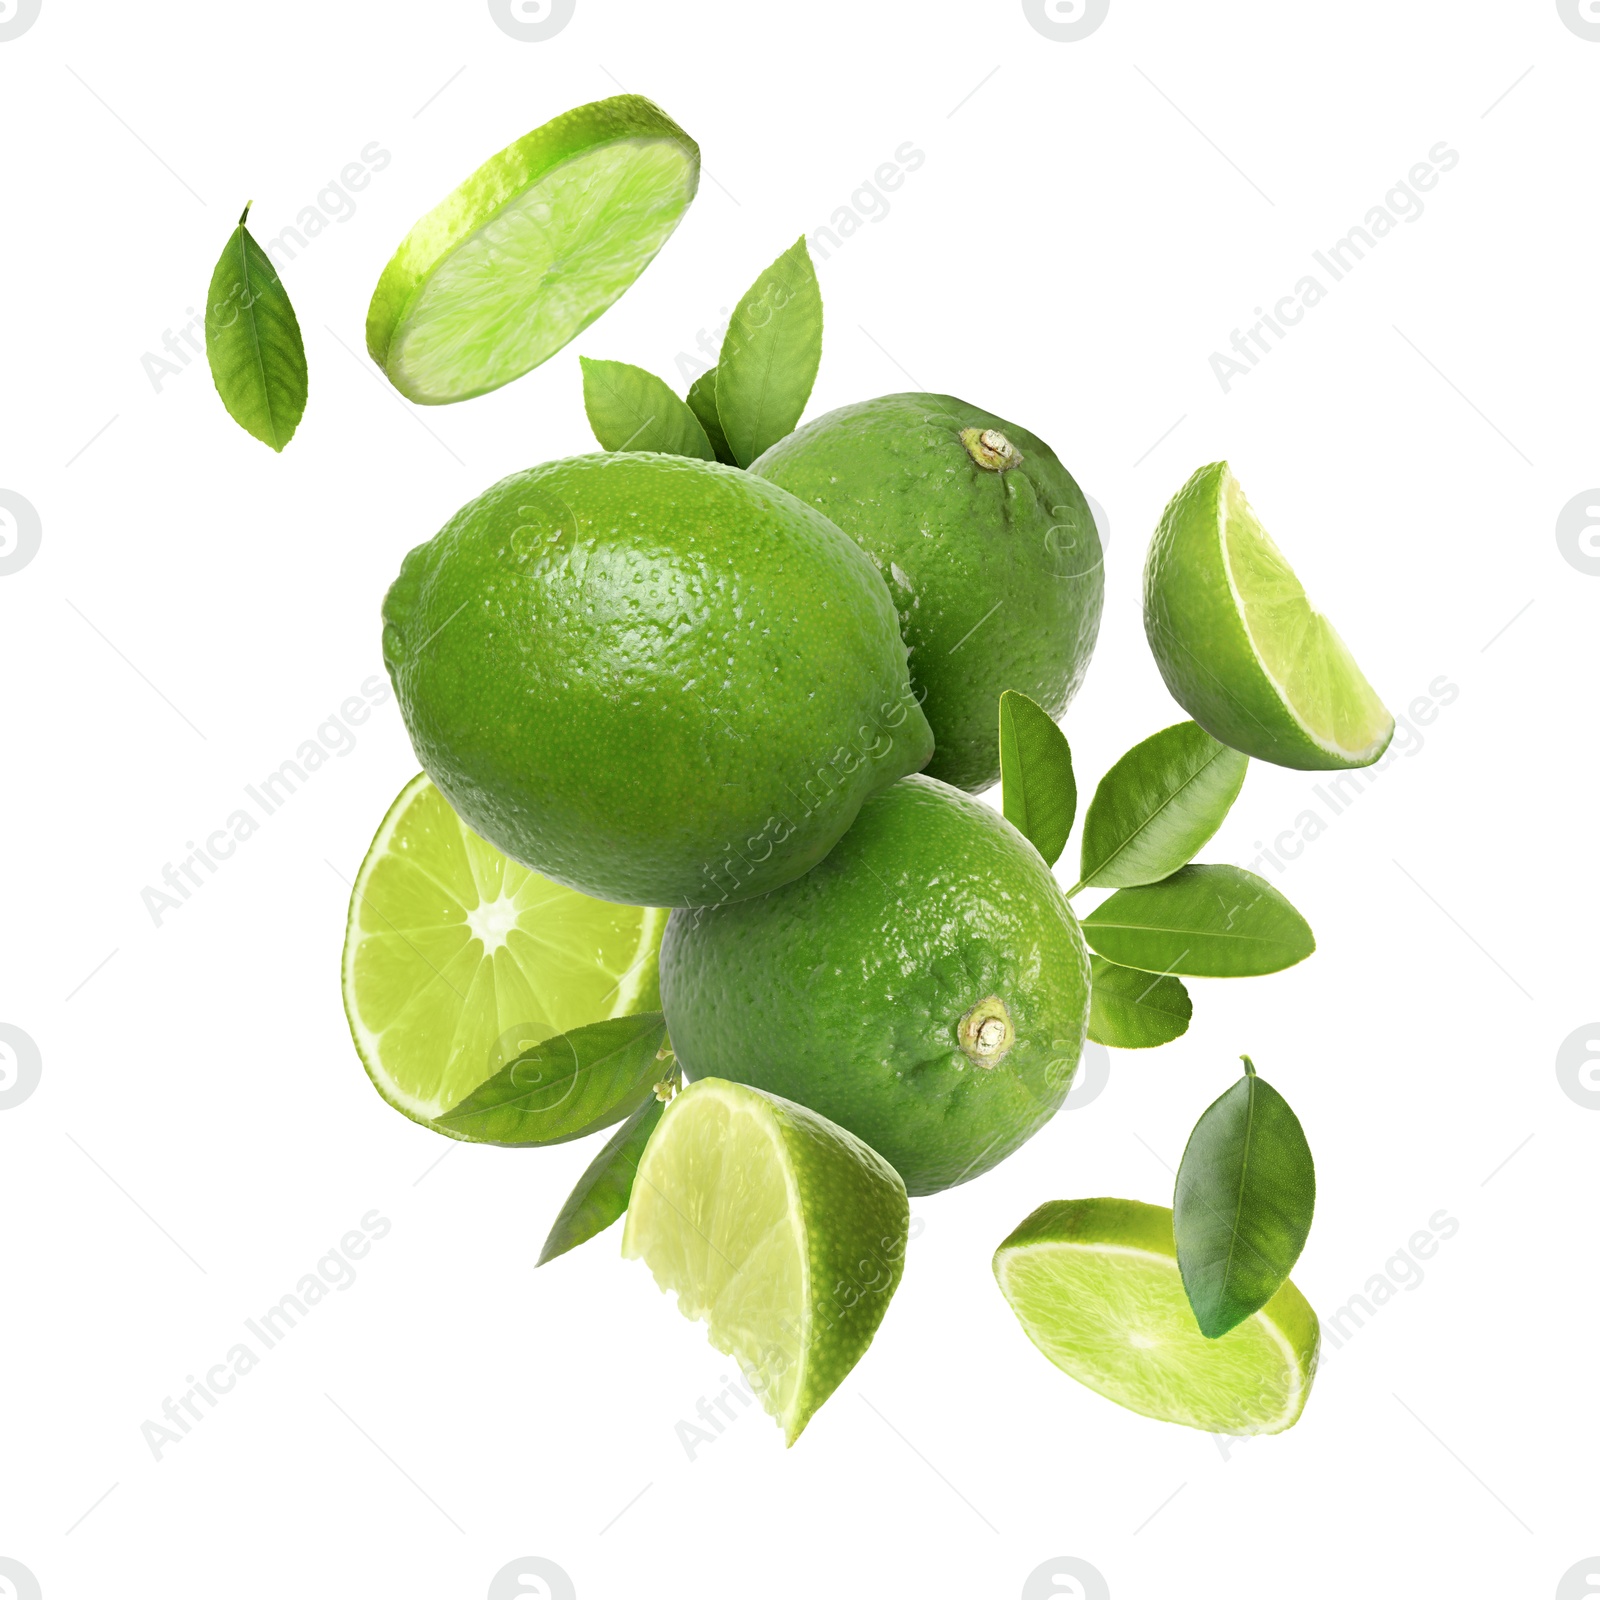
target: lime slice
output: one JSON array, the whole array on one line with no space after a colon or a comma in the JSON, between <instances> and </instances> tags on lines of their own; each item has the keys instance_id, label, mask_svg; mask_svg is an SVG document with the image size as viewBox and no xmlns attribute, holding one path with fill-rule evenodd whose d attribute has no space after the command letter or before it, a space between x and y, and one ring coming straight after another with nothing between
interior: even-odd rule
<instances>
[{"instance_id":1,"label":"lime slice","mask_svg":"<svg viewBox=\"0 0 1600 1600\"><path fill-rule=\"evenodd\" d=\"M671 234L698 189L699 146L658 107L638 95L622 95L574 109L533 131L491 158L413 227L380 276L367 317L368 350L400 392L419 404L447 404L496 389L541 364L601 315L634 282Z\"/></svg>"},{"instance_id":2,"label":"lime slice","mask_svg":"<svg viewBox=\"0 0 1600 1600\"><path fill-rule=\"evenodd\" d=\"M1254 515L1225 461L1201 467L1171 501L1152 541L1145 571L1145 625L1151 648L1172 696L1215 738L1248 755L1293 768L1314 770L1366 766L1379 758L1392 736L1395 724L1329 620L1311 605L1290 566Z\"/></svg>"},{"instance_id":3,"label":"lime slice","mask_svg":"<svg viewBox=\"0 0 1600 1600\"><path fill-rule=\"evenodd\" d=\"M1033 1213L1001 1244L994 1257L995 1276L1029 1338L1055 1365L1095 1391L1143 1415L1216 1433L1239 1435L1280 1432L1294 1424L1304 1407L1318 1361L1318 1318L1298 1290L1287 1280L1263 1308L1217 1340L1204 1338L1186 1297L1177 1264L1170 1209L1118 1198L1050 1202Z\"/></svg>"},{"instance_id":4,"label":"lime slice","mask_svg":"<svg viewBox=\"0 0 1600 1600\"><path fill-rule=\"evenodd\" d=\"M454 1106L521 1051L551 1036L601 1020L660 1008L656 958L667 912L598 901L539 876L501 854L467 829L425 774L402 790L377 832L354 885L343 955L343 996L356 1049L381 1096L410 1118L425 1123Z\"/></svg>"},{"instance_id":5,"label":"lime slice","mask_svg":"<svg viewBox=\"0 0 1600 1600\"><path fill-rule=\"evenodd\" d=\"M645 1260L662 1290L674 1292L683 1315L706 1323L712 1346L736 1360L765 1408L779 1423L790 1446L866 1350L901 1276L910 1214L904 1184L891 1166L852 1134L797 1104L740 1084L705 1077L675 1096L646 1147L633 1186L622 1244L624 1258Z\"/></svg>"}]
</instances>

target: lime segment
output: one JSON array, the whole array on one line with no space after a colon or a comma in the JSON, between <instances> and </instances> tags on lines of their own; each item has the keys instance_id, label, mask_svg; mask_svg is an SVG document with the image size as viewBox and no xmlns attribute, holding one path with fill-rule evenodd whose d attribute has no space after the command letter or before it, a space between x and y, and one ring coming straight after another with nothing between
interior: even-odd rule
<instances>
[{"instance_id":1,"label":"lime segment","mask_svg":"<svg viewBox=\"0 0 1600 1600\"><path fill-rule=\"evenodd\" d=\"M792 1442L865 1352L901 1275L910 1213L903 1183L891 1167L852 1135L796 1104L739 1084L708 1077L678 1093L652 1136L634 1181L622 1246L624 1258L645 1260L662 1290L674 1292L684 1316L705 1322L712 1345L738 1362L752 1389Z\"/></svg>"},{"instance_id":2,"label":"lime segment","mask_svg":"<svg viewBox=\"0 0 1600 1600\"><path fill-rule=\"evenodd\" d=\"M1281 1432L1299 1419L1311 1387L1319 1351L1319 1326L1314 1312L1293 1284L1287 1281L1264 1307L1218 1340L1205 1338L1188 1303L1177 1266L1170 1209L1117 1198L1052 1202L1036 1210L1001 1244L994 1259L995 1276L1029 1338L1053 1363L1091 1389L1142 1415L1215 1433L1238 1435Z\"/></svg>"},{"instance_id":3,"label":"lime segment","mask_svg":"<svg viewBox=\"0 0 1600 1600\"><path fill-rule=\"evenodd\" d=\"M657 954L666 912L601 902L554 883L510 860L467 829L425 774L403 789L379 828L353 888L343 961L343 999L357 1050L380 1095L413 1120L428 1122L461 1101L521 1051L545 1039L593 1022L659 1008Z\"/></svg>"},{"instance_id":4,"label":"lime segment","mask_svg":"<svg viewBox=\"0 0 1600 1600\"><path fill-rule=\"evenodd\" d=\"M699 148L665 113L641 96L623 95L575 109L532 132L497 154L414 226L381 275L367 315L368 350L400 392L419 404L444 404L491 391L537 367L600 316L640 275L674 229L697 190Z\"/></svg>"},{"instance_id":5,"label":"lime segment","mask_svg":"<svg viewBox=\"0 0 1600 1600\"><path fill-rule=\"evenodd\" d=\"M1246 628L1263 667L1302 726L1318 744L1338 756L1369 759L1382 752L1395 724L1329 620L1312 607L1296 576L1251 509L1235 477L1226 474L1225 549Z\"/></svg>"},{"instance_id":6,"label":"lime segment","mask_svg":"<svg viewBox=\"0 0 1600 1600\"><path fill-rule=\"evenodd\" d=\"M1392 736L1394 722L1329 620L1312 606L1293 571L1255 515L1225 462L1200 468L1168 506L1152 542L1145 572L1145 620L1148 639L1168 688L1196 722L1221 741L1246 754L1286 766L1310 770L1365 766L1379 758Z\"/></svg>"}]
</instances>

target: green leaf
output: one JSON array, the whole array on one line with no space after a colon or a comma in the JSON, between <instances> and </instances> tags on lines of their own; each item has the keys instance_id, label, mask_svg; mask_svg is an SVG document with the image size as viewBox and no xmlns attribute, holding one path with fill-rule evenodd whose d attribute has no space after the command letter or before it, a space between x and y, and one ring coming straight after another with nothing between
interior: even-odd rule
<instances>
[{"instance_id":1,"label":"green leaf","mask_svg":"<svg viewBox=\"0 0 1600 1600\"><path fill-rule=\"evenodd\" d=\"M666 1041L664 1019L658 1011L602 1021L548 1039L520 1054L453 1108L435 1119L440 1125L490 1143L509 1146L548 1145L579 1138L630 1115L644 1102L664 1072L658 1054Z\"/></svg>"},{"instance_id":2,"label":"green leaf","mask_svg":"<svg viewBox=\"0 0 1600 1600\"><path fill-rule=\"evenodd\" d=\"M1088 1035L1091 1040L1111 1047L1129 1049L1158 1047L1182 1035L1187 1030L1193 1010L1189 995L1179 978L1118 965L1094 954L1091 958L1091 1002Z\"/></svg>"},{"instance_id":3,"label":"green leaf","mask_svg":"<svg viewBox=\"0 0 1600 1600\"><path fill-rule=\"evenodd\" d=\"M712 446L694 412L663 381L642 368L621 362L594 360L580 357L585 408L592 430L603 449L610 451L644 451L709 460L713 458Z\"/></svg>"},{"instance_id":4,"label":"green leaf","mask_svg":"<svg viewBox=\"0 0 1600 1600\"><path fill-rule=\"evenodd\" d=\"M1172 1215L1179 1268L1188 1298L1205 1337L1219 1338L1265 1305L1283 1284L1300 1254L1310 1230L1315 1200L1315 1174L1311 1151L1296 1115L1279 1093L1257 1076L1248 1056L1243 1058L1247 1073L1203 1113L1190 1136L1177 1177Z\"/></svg>"},{"instance_id":5,"label":"green leaf","mask_svg":"<svg viewBox=\"0 0 1600 1600\"><path fill-rule=\"evenodd\" d=\"M1242 977L1278 972L1308 957L1315 948L1315 939L1303 918L1280 893L1260 877L1231 865L1190 865L1156 884L1119 890L1081 921L1089 946L1114 962L1148 971L1206 977Z\"/></svg>"},{"instance_id":6,"label":"green leaf","mask_svg":"<svg viewBox=\"0 0 1600 1600\"><path fill-rule=\"evenodd\" d=\"M1102 777L1086 815L1081 848L1080 888L1091 886L1126 887L1156 882L1183 867L1215 833L1241 789L1249 758L1222 744L1191 720L1168 728L1134 746Z\"/></svg>"},{"instance_id":7,"label":"green leaf","mask_svg":"<svg viewBox=\"0 0 1600 1600\"><path fill-rule=\"evenodd\" d=\"M577 1182L558 1215L543 1246L537 1263L540 1267L606 1229L626 1211L639 1161L665 1107L653 1094L619 1128Z\"/></svg>"},{"instance_id":8,"label":"green leaf","mask_svg":"<svg viewBox=\"0 0 1600 1600\"><path fill-rule=\"evenodd\" d=\"M1029 697L1007 689L999 700L999 739L1003 814L1036 848L1049 865L1055 865L1072 830L1077 796L1068 741L1052 718Z\"/></svg>"},{"instance_id":9,"label":"green leaf","mask_svg":"<svg viewBox=\"0 0 1600 1600\"><path fill-rule=\"evenodd\" d=\"M694 380L687 394L687 403L700 423L712 447L716 461L729 465L738 465L728 445L717 409L717 368L714 366Z\"/></svg>"},{"instance_id":10,"label":"green leaf","mask_svg":"<svg viewBox=\"0 0 1600 1600\"><path fill-rule=\"evenodd\" d=\"M304 413L308 391L308 373L301 332L291 304L272 262L247 230L248 204L217 263L208 292L206 312L206 351L215 386L229 414L245 430L280 453L292 437Z\"/></svg>"},{"instance_id":11,"label":"green leaf","mask_svg":"<svg viewBox=\"0 0 1600 1600\"><path fill-rule=\"evenodd\" d=\"M823 320L820 290L803 235L767 268L735 308L721 349L716 390L718 413L734 462L743 468L796 427L808 399L820 364Z\"/></svg>"}]
</instances>

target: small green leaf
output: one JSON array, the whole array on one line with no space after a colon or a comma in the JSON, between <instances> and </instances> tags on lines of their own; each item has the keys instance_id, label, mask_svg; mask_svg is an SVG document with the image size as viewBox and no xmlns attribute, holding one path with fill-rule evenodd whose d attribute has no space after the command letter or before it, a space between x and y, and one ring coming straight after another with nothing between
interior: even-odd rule
<instances>
[{"instance_id":1,"label":"small green leaf","mask_svg":"<svg viewBox=\"0 0 1600 1600\"><path fill-rule=\"evenodd\" d=\"M623 1123L579 1179L556 1218L536 1264L542 1266L603 1231L626 1212L639 1160L665 1108L653 1094Z\"/></svg>"},{"instance_id":2,"label":"small green leaf","mask_svg":"<svg viewBox=\"0 0 1600 1600\"><path fill-rule=\"evenodd\" d=\"M1059 858L1072 829L1077 796L1068 741L1052 718L1029 697L1007 689L999 700L999 739L1003 814L1036 848L1049 866Z\"/></svg>"},{"instance_id":3,"label":"small green leaf","mask_svg":"<svg viewBox=\"0 0 1600 1600\"><path fill-rule=\"evenodd\" d=\"M645 370L626 363L580 358L585 408L594 436L605 450L651 452L709 460L713 458L712 447L694 413L662 380Z\"/></svg>"},{"instance_id":4,"label":"small green leaf","mask_svg":"<svg viewBox=\"0 0 1600 1600\"><path fill-rule=\"evenodd\" d=\"M1243 1058L1247 1073L1203 1113L1190 1136L1177 1176L1172 1217L1181 1280L1202 1332L1209 1338L1219 1338L1266 1304L1285 1281L1303 1249L1311 1225L1315 1199L1315 1172L1310 1148L1297 1117L1281 1095L1257 1075L1248 1057Z\"/></svg>"},{"instance_id":5,"label":"small green leaf","mask_svg":"<svg viewBox=\"0 0 1600 1600\"><path fill-rule=\"evenodd\" d=\"M652 1012L598 1022L546 1040L519 1055L449 1111L434 1119L442 1126L494 1144L516 1146L556 1144L584 1136L630 1115L649 1097L663 1070L657 1053L667 1041L663 1014Z\"/></svg>"},{"instance_id":6,"label":"small green leaf","mask_svg":"<svg viewBox=\"0 0 1600 1600\"><path fill-rule=\"evenodd\" d=\"M1117 965L1096 954L1091 957L1091 1002L1088 1035L1091 1040L1111 1047L1129 1049L1158 1047L1180 1036L1187 1030L1193 1009L1187 990L1178 978Z\"/></svg>"},{"instance_id":7,"label":"small green leaf","mask_svg":"<svg viewBox=\"0 0 1600 1600\"><path fill-rule=\"evenodd\" d=\"M208 292L206 312L206 351L215 386L229 414L245 430L280 453L292 437L304 413L308 391L308 373L301 332L291 304L274 265L246 228L247 205L215 268Z\"/></svg>"},{"instance_id":8,"label":"small green leaf","mask_svg":"<svg viewBox=\"0 0 1600 1600\"><path fill-rule=\"evenodd\" d=\"M1308 925L1290 903L1265 880L1240 868L1222 865L1189 865L1159 883L1117 891L1081 921L1085 938L1094 950L1117 963L1147 971L1205 977L1239 977L1276 973L1311 955L1316 943Z\"/></svg>"},{"instance_id":9,"label":"small green leaf","mask_svg":"<svg viewBox=\"0 0 1600 1600\"><path fill-rule=\"evenodd\" d=\"M687 403L700 423L713 449L715 459L724 464L737 466L736 461L728 445L717 409L717 368L713 366L694 380L687 394Z\"/></svg>"},{"instance_id":10,"label":"small green leaf","mask_svg":"<svg viewBox=\"0 0 1600 1600\"><path fill-rule=\"evenodd\" d=\"M716 386L718 414L735 464L745 467L796 427L812 389L821 358L823 318L820 290L803 235L767 268L735 308L721 349Z\"/></svg>"},{"instance_id":11,"label":"small green leaf","mask_svg":"<svg viewBox=\"0 0 1600 1600\"><path fill-rule=\"evenodd\" d=\"M1079 886L1129 887L1157 882L1183 867L1215 833L1241 789L1249 758L1220 743L1192 721L1169 727L1128 750L1102 778L1085 817Z\"/></svg>"}]
</instances>

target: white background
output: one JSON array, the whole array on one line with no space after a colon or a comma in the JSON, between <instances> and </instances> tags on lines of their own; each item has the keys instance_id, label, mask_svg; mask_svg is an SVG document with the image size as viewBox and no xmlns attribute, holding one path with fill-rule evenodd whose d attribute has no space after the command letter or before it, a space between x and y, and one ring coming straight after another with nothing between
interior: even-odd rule
<instances>
[{"instance_id":1,"label":"white background","mask_svg":"<svg viewBox=\"0 0 1600 1600\"><path fill-rule=\"evenodd\" d=\"M482 3L143 7L47 0L35 25L0 45L5 247L0 256L0 485L38 508L40 553L0 581L7 743L0 1018L38 1043L40 1087L1 1116L0 1555L29 1569L44 1596L480 1595L515 1557L558 1563L577 1595L1095 1594L1041 1563L1091 1562L1111 1596L1552 1594L1600 1546L1593 1471L1597 1088L1562 1091L1557 1048L1595 1016L1594 630L1600 578L1559 551L1560 508L1596 483L1594 114L1600 54L1547 0L1449 5L1113 2L1105 24L1079 43L1046 38L1015 3L745 5L589 0L545 43L510 38ZM404 552L505 472L588 448L576 353L635 361L667 376L781 247L824 224L906 140L927 155L882 216L821 261L827 348L811 411L912 386L956 393L1042 433L1109 515L1106 611L1098 657L1066 723L1084 790L1125 747L1178 717L1145 650L1137 599L1144 545L1167 499L1196 465L1226 455L1264 520L1396 712L1443 677L1460 691L1402 756L1278 874L1320 938L1313 960L1270 980L1196 984L1191 1032L1159 1053L1113 1055L1109 1085L980 1182L922 1201L903 1285L874 1346L791 1452L757 1411L689 1459L674 1430L730 1369L607 1236L536 1274L536 1249L590 1148L517 1153L445 1144L377 1099L350 1048L337 985L348 881L414 761L392 702L158 928L140 895L380 669L378 603ZM1234 1446L1124 1412L1053 1370L1025 1340L990 1277L995 1243L1043 1199L1116 1193L1165 1203L1186 1132L1245 1051L1294 1103L1318 1155L1318 1218L1295 1279L1327 1319L1443 1209L1460 1227L1329 1361L1295 1430ZM485 399L419 413L378 380L362 346L370 288L410 223L493 151L554 114L624 87L654 96L702 143L706 176L688 219L630 295L545 368ZM270 238L375 140L393 160L284 271L308 344L312 396L300 433L278 458L226 418L201 358L155 387L141 359L188 320L243 202ZM373 1208L393 1223L347 1291L333 1294L158 1463L140 1430ZM1287 339L1225 395L1207 362L1444 140L1460 162ZM1316 801L1316 777L1257 765L1208 859L1249 863Z\"/></svg>"}]
</instances>

